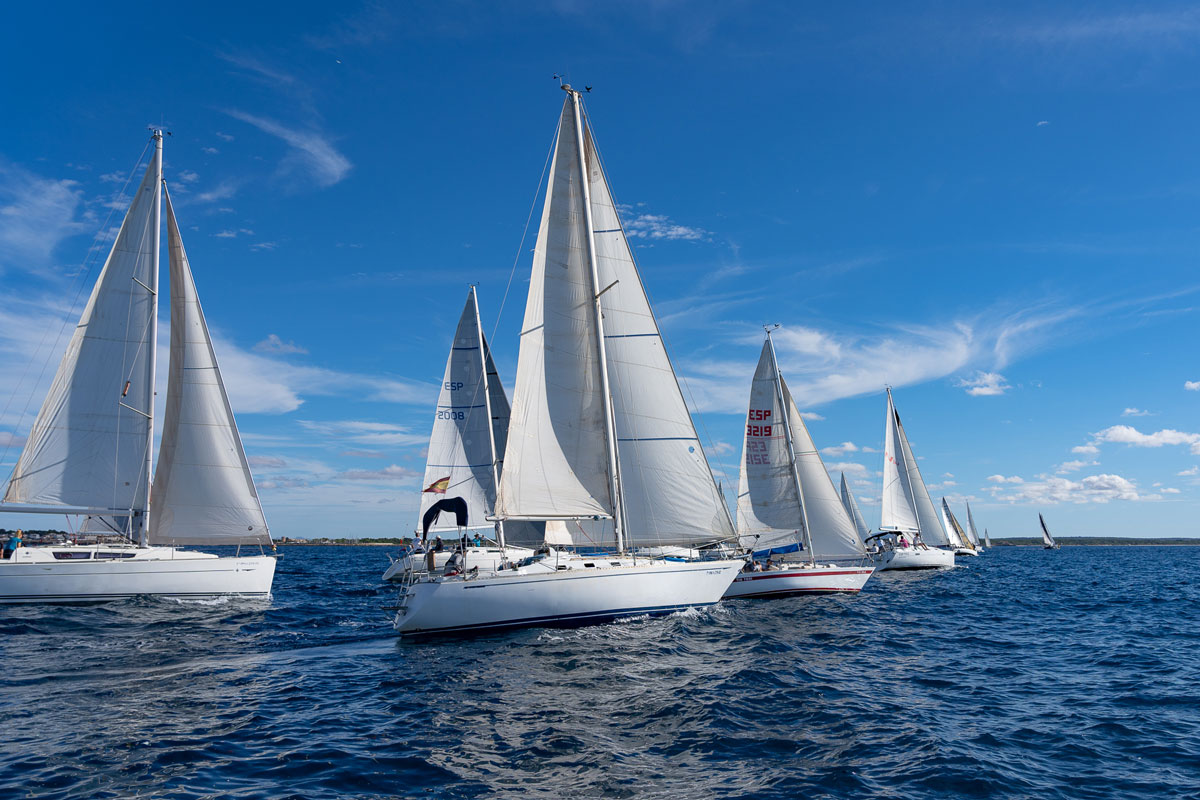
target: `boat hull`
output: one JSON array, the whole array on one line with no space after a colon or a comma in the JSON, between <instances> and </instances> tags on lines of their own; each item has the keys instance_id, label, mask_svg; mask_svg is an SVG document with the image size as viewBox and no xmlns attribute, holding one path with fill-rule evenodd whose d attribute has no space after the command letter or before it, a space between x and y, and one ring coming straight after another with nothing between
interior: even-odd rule
<instances>
[{"instance_id":1,"label":"boat hull","mask_svg":"<svg viewBox=\"0 0 1200 800\"><path fill-rule=\"evenodd\" d=\"M878 570L909 570L946 568L955 566L955 553L950 550L927 547L910 547L884 550L872 556Z\"/></svg>"},{"instance_id":2,"label":"boat hull","mask_svg":"<svg viewBox=\"0 0 1200 800\"><path fill-rule=\"evenodd\" d=\"M578 627L634 616L665 614L689 608L711 606L719 601L743 564L743 560L704 562L657 562L627 566L547 571L513 571L469 578L430 577L410 584L403 592L393 627L403 636L468 635L498 630L531 627Z\"/></svg>"},{"instance_id":3,"label":"boat hull","mask_svg":"<svg viewBox=\"0 0 1200 800\"><path fill-rule=\"evenodd\" d=\"M958 548L954 550L955 555L960 556L978 556L979 552L973 549L963 548Z\"/></svg>"},{"instance_id":4,"label":"boat hull","mask_svg":"<svg viewBox=\"0 0 1200 800\"><path fill-rule=\"evenodd\" d=\"M124 599L143 595L195 599L235 596L270 598L276 563L275 556L217 557L210 554L175 551L174 557L136 557L108 560L85 559L77 560L0 560L0 604L41 603L90 603Z\"/></svg>"},{"instance_id":5,"label":"boat hull","mask_svg":"<svg viewBox=\"0 0 1200 800\"><path fill-rule=\"evenodd\" d=\"M815 567L805 566L758 572L742 572L734 580L724 595L725 599L774 597L801 594L822 594L860 591L874 571L875 567Z\"/></svg>"}]
</instances>

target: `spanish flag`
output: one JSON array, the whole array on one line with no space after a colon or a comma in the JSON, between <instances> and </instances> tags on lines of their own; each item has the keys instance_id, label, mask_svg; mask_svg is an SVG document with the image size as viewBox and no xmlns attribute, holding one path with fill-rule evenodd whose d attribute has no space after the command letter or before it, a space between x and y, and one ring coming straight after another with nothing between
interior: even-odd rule
<instances>
[{"instance_id":1,"label":"spanish flag","mask_svg":"<svg viewBox=\"0 0 1200 800\"><path fill-rule=\"evenodd\" d=\"M450 480L450 476L446 476L434 482L424 489L422 493L429 493L446 494Z\"/></svg>"}]
</instances>

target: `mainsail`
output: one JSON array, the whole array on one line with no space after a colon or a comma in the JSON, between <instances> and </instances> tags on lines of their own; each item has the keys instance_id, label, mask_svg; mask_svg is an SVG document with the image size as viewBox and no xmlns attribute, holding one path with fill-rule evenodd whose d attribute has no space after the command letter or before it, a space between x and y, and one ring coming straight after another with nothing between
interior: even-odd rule
<instances>
[{"instance_id":1,"label":"mainsail","mask_svg":"<svg viewBox=\"0 0 1200 800\"><path fill-rule=\"evenodd\" d=\"M270 535L224 385L169 195L166 194L170 280L170 359L162 441L153 486L149 539L152 544L182 545L195 544L270 544Z\"/></svg>"},{"instance_id":2,"label":"mainsail","mask_svg":"<svg viewBox=\"0 0 1200 800\"><path fill-rule=\"evenodd\" d=\"M853 521L860 538L864 543L870 535L870 529L865 520L850 489L843 471L840 482L841 500L847 512Z\"/></svg>"},{"instance_id":3,"label":"mainsail","mask_svg":"<svg viewBox=\"0 0 1200 800\"><path fill-rule=\"evenodd\" d=\"M922 478L889 389L887 393L888 415L885 433L885 450L882 529L919 532L927 546L951 546L952 542L941 522Z\"/></svg>"},{"instance_id":4,"label":"mainsail","mask_svg":"<svg viewBox=\"0 0 1200 800\"><path fill-rule=\"evenodd\" d=\"M161 140L157 140L154 154L59 366L52 385L31 430L3 499L8 502L94 509L111 522L121 515L103 515L103 509L131 511L139 518L135 528L144 528L149 489L154 385L154 352L157 312L159 197L162 164ZM137 537L138 530L125 531Z\"/></svg>"},{"instance_id":5,"label":"mainsail","mask_svg":"<svg viewBox=\"0 0 1200 800\"><path fill-rule=\"evenodd\" d=\"M984 536L984 543L987 548L991 548L992 544L987 530L985 527Z\"/></svg>"},{"instance_id":6,"label":"mainsail","mask_svg":"<svg viewBox=\"0 0 1200 800\"><path fill-rule=\"evenodd\" d=\"M973 518L969 502L966 503L967 510L968 526L967 530L973 545L977 548L980 544L980 539Z\"/></svg>"},{"instance_id":7,"label":"mainsail","mask_svg":"<svg viewBox=\"0 0 1200 800\"><path fill-rule=\"evenodd\" d=\"M865 550L854 523L843 505L783 378L779 373L769 336L764 346L752 385L738 494L739 538L743 546L755 550L776 549L799 540L798 534L806 527L812 557L836 558L862 557Z\"/></svg>"},{"instance_id":8,"label":"mainsail","mask_svg":"<svg viewBox=\"0 0 1200 800\"><path fill-rule=\"evenodd\" d=\"M1042 515L1039 512L1039 521L1041 526L1043 537L1044 546L1051 548L1057 547L1057 544L1050 533Z\"/></svg>"}]
</instances>

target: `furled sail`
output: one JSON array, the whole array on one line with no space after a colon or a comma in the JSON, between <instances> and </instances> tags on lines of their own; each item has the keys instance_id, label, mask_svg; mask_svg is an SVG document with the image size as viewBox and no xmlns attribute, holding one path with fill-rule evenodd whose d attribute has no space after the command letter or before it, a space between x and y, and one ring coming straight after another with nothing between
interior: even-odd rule
<instances>
[{"instance_id":1,"label":"furled sail","mask_svg":"<svg viewBox=\"0 0 1200 800\"><path fill-rule=\"evenodd\" d=\"M966 503L968 524L967 531L973 545L977 548L980 544L980 539L973 518L969 502Z\"/></svg>"},{"instance_id":2,"label":"furled sail","mask_svg":"<svg viewBox=\"0 0 1200 800\"><path fill-rule=\"evenodd\" d=\"M900 440L901 433L890 390L887 394L887 412L885 428L881 523L880 530L918 532L919 526L911 485L911 477L908 473L904 450Z\"/></svg>"},{"instance_id":3,"label":"furled sail","mask_svg":"<svg viewBox=\"0 0 1200 800\"><path fill-rule=\"evenodd\" d=\"M594 296L587 253L587 236L572 99L568 97L562 112L534 257L520 346L512 412L496 506L497 518L556 519L612 515L615 509L609 481L609 454L606 438L606 415L598 348Z\"/></svg>"},{"instance_id":4,"label":"furled sail","mask_svg":"<svg viewBox=\"0 0 1200 800\"><path fill-rule=\"evenodd\" d=\"M843 471L840 483L841 497L843 504L854 523L859 536L864 543L870 535L870 529L866 522L850 489Z\"/></svg>"},{"instance_id":5,"label":"furled sail","mask_svg":"<svg viewBox=\"0 0 1200 800\"><path fill-rule=\"evenodd\" d=\"M950 546L951 541L940 520L921 475L899 416L892 404L889 390L889 410L895 421L896 438L904 465L903 474L908 484L908 490L913 500L919 531L925 544L933 546Z\"/></svg>"},{"instance_id":6,"label":"furled sail","mask_svg":"<svg viewBox=\"0 0 1200 800\"><path fill-rule=\"evenodd\" d=\"M166 200L170 272L171 308L170 362L162 438L152 497L149 536L153 544L269 544L270 536L220 372L169 196Z\"/></svg>"},{"instance_id":7,"label":"furled sail","mask_svg":"<svg viewBox=\"0 0 1200 800\"><path fill-rule=\"evenodd\" d=\"M494 369L479 326L476 294L472 288L461 314L447 360L432 427L418 519L418 531L426 533L425 518L436 505L439 510L430 515L429 531L455 530L459 519L448 504L460 498L466 505L465 525L472 527L490 527L487 517L492 514L496 495L493 442L495 436L497 449L504 445L508 421L508 406L497 376L485 390L485 371ZM498 414L488 407L489 394L493 405Z\"/></svg>"},{"instance_id":8,"label":"furled sail","mask_svg":"<svg viewBox=\"0 0 1200 800\"><path fill-rule=\"evenodd\" d=\"M796 478L793 472L780 395L776 382L776 368L769 340L764 345L752 382L745 431L739 481L737 509L737 531L741 546L756 551L771 549L799 548L803 538L803 520Z\"/></svg>"},{"instance_id":9,"label":"furled sail","mask_svg":"<svg viewBox=\"0 0 1200 800\"><path fill-rule=\"evenodd\" d=\"M4 500L15 503L144 511L148 492L151 419L153 412L153 357L156 303L161 149L157 147L58 368L54 381L35 421L13 473ZM107 527L121 527L121 523L109 519Z\"/></svg>"},{"instance_id":10,"label":"furled sail","mask_svg":"<svg viewBox=\"0 0 1200 800\"><path fill-rule=\"evenodd\" d=\"M621 494L627 539L636 544L689 545L733 539L733 523L715 481L683 396L625 236L597 151L585 122L585 145L607 360L613 402L622 484Z\"/></svg>"}]
</instances>

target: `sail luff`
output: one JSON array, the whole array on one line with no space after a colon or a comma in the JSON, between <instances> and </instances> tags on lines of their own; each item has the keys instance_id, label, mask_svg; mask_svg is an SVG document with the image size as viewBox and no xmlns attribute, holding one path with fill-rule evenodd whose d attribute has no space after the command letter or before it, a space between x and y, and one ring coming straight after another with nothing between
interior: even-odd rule
<instances>
[{"instance_id":1,"label":"sail luff","mask_svg":"<svg viewBox=\"0 0 1200 800\"><path fill-rule=\"evenodd\" d=\"M214 351L211 338L168 192L164 192L169 246L171 328L167 394L158 464L154 480L147 535L149 543L172 545L205 544L270 544L271 537Z\"/></svg>"}]
</instances>

